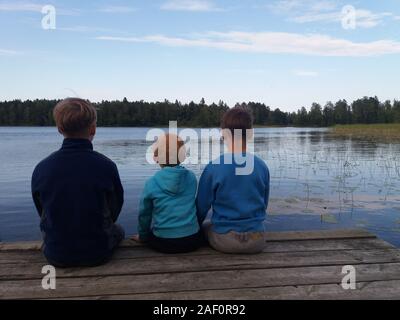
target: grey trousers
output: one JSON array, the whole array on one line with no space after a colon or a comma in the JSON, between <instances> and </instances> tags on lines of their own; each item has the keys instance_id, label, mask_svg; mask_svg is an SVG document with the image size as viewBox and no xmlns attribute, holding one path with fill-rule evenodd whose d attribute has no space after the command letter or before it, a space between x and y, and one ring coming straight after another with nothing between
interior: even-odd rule
<instances>
[{"instance_id":1,"label":"grey trousers","mask_svg":"<svg viewBox=\"0 0 400 320\"><path fill-rule=\"evenodd\" d=\"M263 251L265 247L265 237L264 232L246 232L242 233L234 231L231 231L225 234L221 234L217 233L212 230L212 224L209 222L205 222L203 225L204 234L209 243L211 247L218 251L226 253L247 254L252 254L259 253Z\"/></svg>"}]
</instances>

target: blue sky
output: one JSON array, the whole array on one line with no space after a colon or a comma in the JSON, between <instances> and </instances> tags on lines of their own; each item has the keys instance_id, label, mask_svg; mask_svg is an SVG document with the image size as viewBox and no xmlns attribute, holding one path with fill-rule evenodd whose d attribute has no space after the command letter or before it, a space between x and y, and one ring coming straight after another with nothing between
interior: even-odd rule
<instances>
[{"instance_id":1,"label":"blue sky","mask_svg":"<svg viewBox=\"0 0 400 320\"><path fill-rule=\"evenodd\" d=\"M303 0L230 0L158 0L146 1L130 0L106 1L48 0L39 1L0 0L0 99L63 98L67 96L80 96L96 101L104 99L163 100L199 101L203 97L209 102L223 100L231 104L244 101L260 101L287 111L309 106L315 101L322 104L344 98L350 101L365 95L376 95L381 99L400 99L399 81L400 61L400 0L373 1ZM46 5L53 5L56 10L56 30L42 29L42 8Z\"/></svg>"}]
</instances>

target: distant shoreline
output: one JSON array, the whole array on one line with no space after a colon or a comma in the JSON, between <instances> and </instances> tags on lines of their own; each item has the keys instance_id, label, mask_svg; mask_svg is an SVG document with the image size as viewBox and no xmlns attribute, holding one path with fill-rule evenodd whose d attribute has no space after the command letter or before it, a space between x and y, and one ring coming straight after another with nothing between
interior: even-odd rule
<instances>
[{"instance_id":1,"label":"distant shoreline","mask_svg":"<svg viewBox=\"0 0 400 320\"><path fill-rule=\"evenodd\" d=\"M337 125L327 127L325 126L299 126L291 125L287 126L279 125L254 125L254 129L273 128L298 128L321 129L326 129L337 135L369 136L374 135L374 136L391 135L396 137L400 136L400 123L378 123L376 124L359 124ZM96 128L155 128L168 129L168 126L129 126L117 125L109 126L101 125ZM24 125L0 125L0 128L52 128L56 129L56 126ZM220 128L217 126L178 126L178 129L182 128L205 129Z\"/></svg>"},{"instance_id":2,"label":"distant shoreline","mask_svg":"<svg viewBox=\"0 0 400 320\"><path fill-rule=\"evenodd\" d=\"M330 127L339 124L384 123L400 123L400 101L395 100L382 102L376 97L364 97L349 103L345 100L340 100L335 103L328 102L324 105L313 103L310 109L302 107L295 111L283 111L278 108L272 107L260 102L245 102L236 104L235 107L246 108L253 114L254 127ZM156 127L167 126L170 119L174 119L182 126L189 128L211 128L219 126L221 118L230 107L224 102L207 104L204 99L199 102L182 103L178 101L173 102L166 100L161 102L129 101L125 98L121 101L104 101L94 104L97 110L97 122L100 127ZM0 102L0 126L54 126L53 111L54 107L60 100L41 100L28 100L24 101L18 100Z\"/></svg>"}]
</instances>

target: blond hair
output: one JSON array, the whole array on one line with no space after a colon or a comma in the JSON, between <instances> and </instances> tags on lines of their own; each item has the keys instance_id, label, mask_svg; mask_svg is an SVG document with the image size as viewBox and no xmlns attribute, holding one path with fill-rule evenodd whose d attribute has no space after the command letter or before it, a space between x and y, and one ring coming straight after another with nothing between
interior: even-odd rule
<instances>
[{"instance_id":1,"label":"blond hair","mask_svg":"<svg viewBox=\"0 0 400 320\"><path fill-rule=\"evenodd\" d=\"M156 161L160 166L164 167L168 166L169 167L177 166L185 160L186 156L186 151L183 140L175 134L165 134L160 136L154 145L153 144L154 157Z\"/></svg>"}]
</instances>

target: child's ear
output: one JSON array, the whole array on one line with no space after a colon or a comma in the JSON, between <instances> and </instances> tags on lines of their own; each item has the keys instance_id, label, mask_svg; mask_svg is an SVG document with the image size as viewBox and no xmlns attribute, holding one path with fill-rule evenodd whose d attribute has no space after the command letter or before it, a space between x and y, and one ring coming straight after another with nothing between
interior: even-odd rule
<instances>
[{"instance_id":1,"label":"child's ear","mask_svg":"<svg viewBox=\"0 0 400 320\"><path fill-rule=\"evenodd\" d=\"M94 125L91 125L90 130L90 134L91 136L95 136L96 132L96 124L92 124Z\"/></svg>"},{"instance_id":2,"label":"child's ear","mask_svg":"<svg viewBox=\"0 0 400 320\"><path fill-rule=\"evenodd\" d=\"M96 135L96 124L94 124L90 126L89 131L89 140L92 141L94 140L94 136Z\"/></svg>"}]
</instances>

